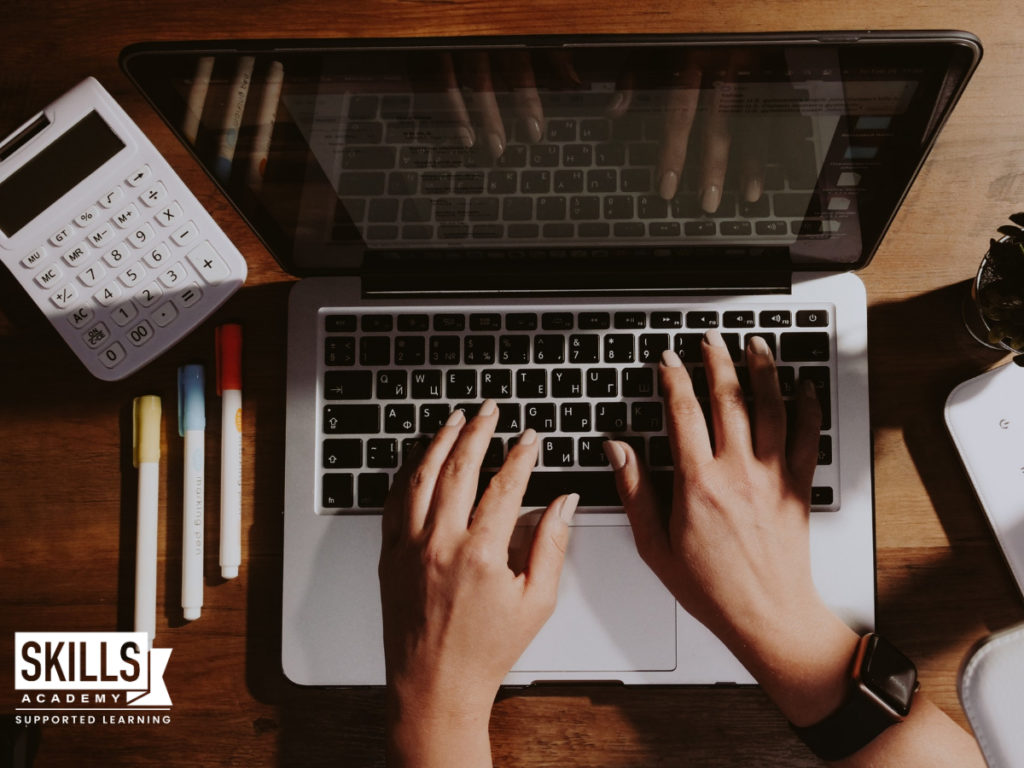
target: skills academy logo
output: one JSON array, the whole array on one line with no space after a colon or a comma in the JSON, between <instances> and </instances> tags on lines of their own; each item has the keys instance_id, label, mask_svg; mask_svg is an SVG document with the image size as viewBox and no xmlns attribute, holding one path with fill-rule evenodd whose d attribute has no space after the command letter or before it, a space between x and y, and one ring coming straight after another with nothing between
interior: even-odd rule
<instances>
[{"instance_id":1,"label":"skills academy logo","mask_svg":"<svg viewBox=\"0 0 1024 768\"><path fill-rule=\"evenodd\" d=\"M150 648L146 632L15 632L15 685L17 701L15 720L18 725L144 725L170 724L171 701L163 677L171 652L168 648Z\"/></svg>"}]
</instances>

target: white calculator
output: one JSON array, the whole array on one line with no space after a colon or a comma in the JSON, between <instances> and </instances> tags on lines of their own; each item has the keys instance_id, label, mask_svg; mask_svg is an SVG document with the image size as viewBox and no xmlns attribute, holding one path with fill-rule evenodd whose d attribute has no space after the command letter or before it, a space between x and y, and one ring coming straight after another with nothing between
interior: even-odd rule
<instances>
[{"instance_id":1,"label":"white calculator","mask_svg":"<svg viewBox=\"0 0 1024 768\"><path fill-rule=\"evenodd\" d=\"M0 258L89 370L100 379L117 380L132 373L175 344L241 286L247 274L246 261L145 135L95 79L89 77L43 110L0 143Z\"/></svg>"}]
</instances>

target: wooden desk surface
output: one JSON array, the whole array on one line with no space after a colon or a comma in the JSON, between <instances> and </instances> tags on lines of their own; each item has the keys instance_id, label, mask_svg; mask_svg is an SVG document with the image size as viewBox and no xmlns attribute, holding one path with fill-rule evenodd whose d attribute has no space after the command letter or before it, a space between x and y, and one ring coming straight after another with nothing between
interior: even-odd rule
<instances>
[{"instance_id":1,"label":"wooden desk surface","mask_svg":"<svg viewBox=\"0 0 1024 768\"><path fill-rule=\"evenodd\" d=\"M285 301L290 281L119 72L116 55L127 44L147 39L585 32L646 32L954 28L974 31L985 43L985 57L876 258L862 274L870 301L871 417L875 448L879 628L917 660L927 692L962 723L956 692L957 667L970 645L988 632L1024 619L1024 610L944 431L940 408L953 385L1001 361L966 338L958 321L959 283L972 276L990 235L1009 213L1024 207L1024 110L1020 4L1007 0L941 0L937 3L857 2L843 3L724 0L669 3L641 0L627 4L573 0L537 3L317 1L233 4L181 0L175 3L7 2L0 31L0 136L86 75L96 75L139 122L246 255L251 272L247 286L183 344L138 375L113 385L91 379L4 273L0 292L0 714L13 714L13 632L131 629L134 555L134 477L125 440L129 402L138 393L157 392L173 407L175 366L192 358L212 362L213 327L228 318L241 318L247 333L243 565L240 577L228 583L208 575L203 618L186 626L179 617L180 446L172 419L166 418L160 553L159 644L175 649L165 678L174 703L169 726L46 728L39 743L39 765L376 765L382 763L382 693L378 690L302 690L284 680L279 665L284 428ZM502 765L747 765L800 766L816 764L759 690L593 687L558 687L508 696L496 704L492 727L495 760ZM207 574L217 574L217 549L207 548ZM216 519L208 517L208 539L216 542ZM208 479L215 499L216 468Z\"/></svg>"}]
</instances>

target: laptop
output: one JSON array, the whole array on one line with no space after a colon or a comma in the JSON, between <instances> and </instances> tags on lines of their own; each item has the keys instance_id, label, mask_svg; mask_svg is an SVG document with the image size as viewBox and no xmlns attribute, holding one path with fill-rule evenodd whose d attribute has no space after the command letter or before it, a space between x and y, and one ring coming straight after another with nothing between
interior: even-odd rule
<instances>
[{"instance_id":1,"label":"laptop","mask_svg":"<svg viewBox=\"0 0 1024 768\"><path fill-rule=\"evenodd\" d=\"M498 400L501 417L481 476L481 489L525 427L537 429L542 447L510 550L510 564L522 554L539 509L563 491L581 493L555 612L504 682L615 681L627 684L749 683L753 680L717 639L684 611L638 557L600 444L607 436L629 441L646 462L667 505L672 474L656 365L666 347L679 351L707 405L698 341L710 327L721 331L744 378L743 348L749 334L763 335L774 350L787 402L801 378L815 381L824 417L810 513L813 577L827 604L858 631L874 627L875 578L865 290L855 271L867 265L982 54L977 38L962 32L839 32L732 36L591 36L368 40L242 41L140 44L122 52L123 68L287 270L298 277L289 300L284 535L282 665L289 679L308 686L385 683L377 568L382 502L406 451L459 407L471 415L485 397Z\"/></svg>"}]
</instances>

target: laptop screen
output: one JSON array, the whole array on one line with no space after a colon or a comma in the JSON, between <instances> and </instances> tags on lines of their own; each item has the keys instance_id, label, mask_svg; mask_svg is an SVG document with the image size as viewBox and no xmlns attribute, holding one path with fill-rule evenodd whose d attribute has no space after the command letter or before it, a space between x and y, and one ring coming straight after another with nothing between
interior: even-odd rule
<instances>
[{"instance_id":1,"label":"laptop screen","mask_svg":"<svg viewBox=\"0 0 1024 768\"><path fill-rule=\"evenodd\" d=\"M768 255L788 269L849 269L869 261L981 53L969 34L905 33L901 36L857 35L724 38L636 37L355 41L246 41L136 45L122 53L122 66L288 271L297 275L354 273L394 259L450 258L472 266L509 254L540 264L547 253L614 254L617 260L656 253L683 270L689 261L718 254Z\"/></svg>"}]
</instances>

